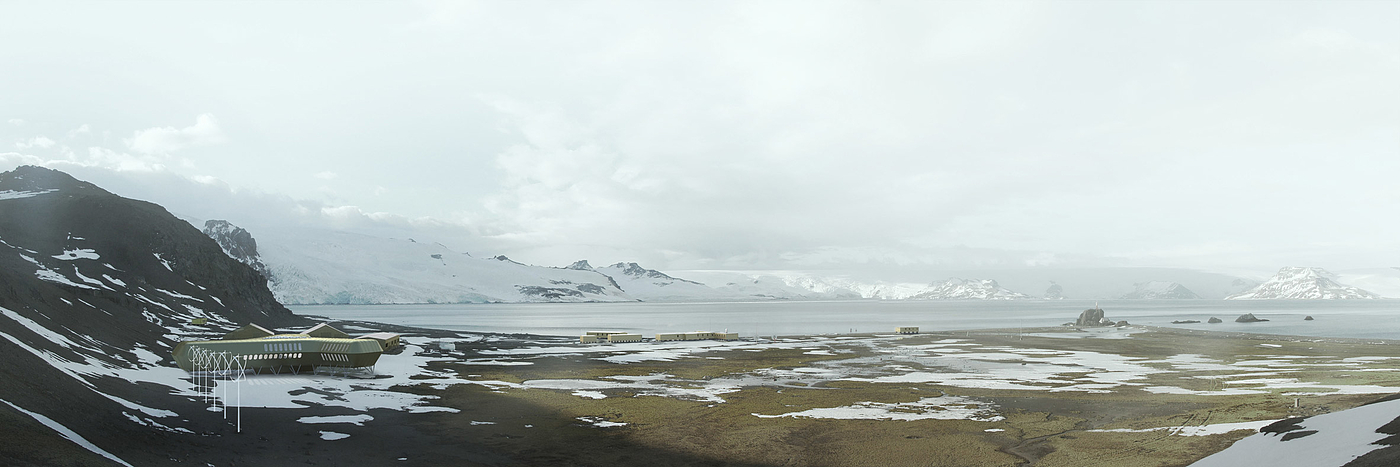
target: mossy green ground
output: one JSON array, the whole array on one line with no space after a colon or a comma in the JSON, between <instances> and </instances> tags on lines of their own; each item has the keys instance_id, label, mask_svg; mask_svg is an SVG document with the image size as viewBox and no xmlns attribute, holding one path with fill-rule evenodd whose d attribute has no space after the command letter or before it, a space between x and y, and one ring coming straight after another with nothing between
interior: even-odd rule
<instances>
[{"instance_id":1,"label":"mossy green ground","mask_svg":"<svg viewBox=\"0 0 1400 467\"><path fill-rule=\"evenodd\" d=\"M1224 448L1253 431L1239 431L1203 436L1176 436L1162 430L1139 432L1088 431L1104 429L1143 429L1279 419L1347 409L1384 396L1378 393L1346 394L1329 389L1270 389L1263 383L1233 383L1250 377L1220 377L1232 372L1219 369L1185 369L1151 361L1143 364L1161 371L1103 393L953 387L930 383L879 383L835 379L811 385L753 385L720 395L724 402L646 395L629 388L600 389L606 398L579 397L566 390L456 384L442 391L419 386L413 391L443 396L442 404L462 411L419 417L421 427L444 441L486 446L518 465L771 465L1084 466L1182 466ZM981 346L1092 352L1153 360L1193 353L1224 363L1286 357L1291 369L1285 376L1301 382L1400 389L1400 360L1372 359L1340 365L1351 357L1400 357L1400 347L1389 343L1238 335L1148 329L1120 339L1035 337L1016 332L927 334L899 341L899 345L921 345L953 337ZM468 379L513 383L557 379L603 380L611 376L672 375L676 387L694 386L715 378L750 375L759 370L803 368L821 362L876 356L870 347L854 341L827 340L820 344L837 355L815 355L794 348L699 353L675 360L619 364L602 361L589 354L533 357L523 366L473 365L450 362L439 365ZM902 403L948 394L990 402L1003 420L857 420L792 417L760 418L752 414L775 415L868 402ZM1259 394L1156 394L1143 389L1156 385L1210 393L1229 388L1260 390ZM598 428L578 417L626 423L618 427Z\"/></svg>"}]
</instances>

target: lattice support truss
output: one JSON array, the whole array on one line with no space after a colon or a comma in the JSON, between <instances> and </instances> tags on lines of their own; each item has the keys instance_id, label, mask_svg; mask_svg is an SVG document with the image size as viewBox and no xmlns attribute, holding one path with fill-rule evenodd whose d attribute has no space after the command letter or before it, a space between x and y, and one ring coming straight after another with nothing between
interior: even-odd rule
<instances>
[{"instance_id":1,"label":"lattice support truss","mask_svg":"<svg viewBox=\"0 0 1400 467\"><path fill-rule=\"evenodd\" d=\"M242 356L227 352L218 352L198 347L190 348L190 357L192 365L191 378L197 392L213 409L221 411L225 420L228 420L228 406L230 386L234 390L237 432L241 433L241 384L246 376L246 363Z\"/></svg>"}]
</instances>

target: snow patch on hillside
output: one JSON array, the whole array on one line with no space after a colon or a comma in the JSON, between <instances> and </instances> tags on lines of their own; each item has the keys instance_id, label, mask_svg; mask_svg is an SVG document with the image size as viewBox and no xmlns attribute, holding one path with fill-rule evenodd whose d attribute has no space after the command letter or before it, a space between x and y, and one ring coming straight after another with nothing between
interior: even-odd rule
<instances>
[{"instance_id":1,"label":"snow patch on hillside","mask_svg":"<svg viewBox=\"0 0 1400 467\"><path fill-rule=\"evenodd\" d=\"M1257 465L1322 467L1341 466L1371 451L1384 447L1373 443L1390 435L1377 432L1378 428L1394 420L1400 411L1400 400L1393 400L1308 418L1296 424L1297 428L1282 432L1263 432L1243 439L1222 451L1202 459L1191 466L1198 467Z\"/></svg>"},{"instance_id":2,"label":"snow patch on hillside","mask_svg":"<svg viewBox=\"0 0 1400 467\"><path fill-rule=\"evenodd\" d=\"M19 199L32 197L58 191L57 189L48 189L46 190L28 191L6 190L0 191L0 200Z\"/></svg>"}]
</instances>

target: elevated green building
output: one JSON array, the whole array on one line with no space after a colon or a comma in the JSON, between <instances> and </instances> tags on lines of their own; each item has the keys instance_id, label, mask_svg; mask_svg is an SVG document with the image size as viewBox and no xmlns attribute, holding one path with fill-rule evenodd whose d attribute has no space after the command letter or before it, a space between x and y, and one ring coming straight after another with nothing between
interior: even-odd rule
<instances>
[{"instance_id":1,"label":"elevated green building","mask_svg":"<svg viewBox=\"0 0 1400 467\"><path fill-rule=\"evenodd\" d=\"M398 335L383 332L356 338L323 323L298 333L278 334L255 324L250 324L229 333L219 340L179 342L171 352L178 365L186 371L194 371L193 356L197 348L241 361L243 367L256 372L267 371L293 371L321 367L358 368L373 366L386 349L398 345Z\"/></svg>"}]
</instances>

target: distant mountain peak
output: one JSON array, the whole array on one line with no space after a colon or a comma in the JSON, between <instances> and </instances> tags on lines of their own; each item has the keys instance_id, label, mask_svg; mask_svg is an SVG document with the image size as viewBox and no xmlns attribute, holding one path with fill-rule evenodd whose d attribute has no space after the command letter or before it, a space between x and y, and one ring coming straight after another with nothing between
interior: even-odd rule
<instances>
[{"instance_id":1,"label":"distant mountain peak","mask_svg":"<svg viewBox=\"0 0 1400 467\"><path fill-rule=\"evenodd\" d=\"M1201 297L1184 286L1175 282L1163 281L1150 281L1148 282L1138 283L1134 284L1135 290L1120 297L1122 299L1200 299Z\"/></svg>"},{"instance_id":2,"label":"distant mountain peak","mask_svg":"<svg viewBox=\"0 0 1400 467\"><path fill-rule=\"evenodd\" d=\"M1381 297L1371 292L1336 282L1337 276L1321 268L1311 267L1283 267L1270 279L1248 291L1227 297L1226 299L1374 299Z\"/></svg>"},{"instance_id":3,"label":"distant mountain peak","mask_svg":"<svg viewBox=\"0 0 1400 467\"><path fill-rule=\"evenodd\" d=\"M578 260L570 265L565 267L565 269L577 270L588 271L594 271L594 269L587 260Z\"/></svg>"},{"instance_id":4,"label":"distant mountain peak","mask_svg":"<svg viewBox=\"0 0 1400 467\"><path fill-rule=\"evenodd\" d=\"M929 286L910 297L911 299L930 300L1017 300L1030 299L1030 296L1009 290L1002 287L993 279L963 279L954 277L943 281L933 282Z\"/></svg>"},{"instance_id":5,"label":"distant mountain peak","mask_svg":"<svg viewBox=\"0 0 1400 467\"><path fill-rule=\"evenodd\" d=\"M677 278L658 271L641 267L637 262L618 262L607 268L619 269L621 274L638 278L644 278L658 280L683 282L692 284L703 285L698 282Z\"/></svg>"}]
</instances>

